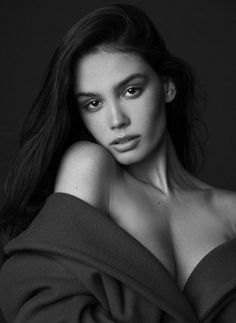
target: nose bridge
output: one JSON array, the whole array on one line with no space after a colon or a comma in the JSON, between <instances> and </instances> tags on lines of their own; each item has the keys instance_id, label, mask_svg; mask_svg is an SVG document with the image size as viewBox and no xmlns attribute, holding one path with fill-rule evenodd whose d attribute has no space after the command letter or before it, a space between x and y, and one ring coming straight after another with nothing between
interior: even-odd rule
<instances>
[{"instance_id":1,"label":"nose bridge","mask_svg":"<svg viewBox=\"0 0 236 323\"><path fill-rule=\"evenodd\" d=\"M109 111L110 125L112 129L116 128L120 128L128 125L130 122L128 115L125 112L122 105L120 101L114 98L110 101L109 106Z\"/></svg>"}]
</instances>

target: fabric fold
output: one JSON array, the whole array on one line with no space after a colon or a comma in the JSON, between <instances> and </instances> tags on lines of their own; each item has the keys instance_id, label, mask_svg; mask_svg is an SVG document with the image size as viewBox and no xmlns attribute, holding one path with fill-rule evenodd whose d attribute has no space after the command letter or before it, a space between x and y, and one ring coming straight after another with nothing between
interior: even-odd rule
<instances>
[{"instance_id":1,"label":"fabric fold","mask_svg":"<svg viewBox=\"0 0 236 323\"><path fill-rule=\"evenodd\" d=\"M45 283L37 269L40 265L44 273L51 290L58 289L57 285L51 285L50 279L55 279L51 275L52 270L58 270L58 275L63 282L73 282L69 287L75 294L77 285L79 296L92 295L93 302L99 305L98 312L108 322L115 322L186 323L234 323L236 315L236 239L226 242L209 252L195 268L188 279L182 292L172 276L157 258L143 245L114 222L111 218L77 197L64 193L54 193L48 197L44 206L27 230L23 232L6 246L4 250L8 258L3 273L7 274L14 271L14 264L18 263L20 267L25 267L25 277L30 277L33 272L27 272L26 262L35 259L32 265L40 287L40 279ZM19 287L31 294L27 280L18 282L15 271L12 275ZM16 289L14 297L18 298ZM30 283L30 289L33 283L33 279ZM79 297L76 301L81 302Z\"/></svg>"},{"instance_id":2,"label":"fabric fold","mask_svg":"<svg viewBox=\"0 0 236 323\"><path fill-rule=\"evenodd\" d=\"M155 306L169 315L174 317L177 322L197 322L195 315L191 307L171 276L161 263L140 243L119 226L106 215L96 209L84 201L71 195L63 193L53 193L47 200L44 207L31 224L29 228L12 241L6 246L5 251L8 255L24 250L33 250L54 255L54 257L59 258L70 267L74 266L75 262L87 264L113 277L143 296Z\"/></svg>"}]
</instances>

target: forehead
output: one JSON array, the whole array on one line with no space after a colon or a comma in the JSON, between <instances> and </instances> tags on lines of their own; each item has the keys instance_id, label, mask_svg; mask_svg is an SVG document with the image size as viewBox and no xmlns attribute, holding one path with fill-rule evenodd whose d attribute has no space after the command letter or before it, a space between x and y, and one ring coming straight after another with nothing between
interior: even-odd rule
<instances>
[{"instance_id":1,"label":"forehead","mask_svg":"<svg viewBox=\"0 0 236 323\"><path fill-rule=\"evenodd\" d=\"M89 91L95 89L101 89L114 86L130 75L136 73L143 74L147 76L151 76L155 74L152 68L140 57L136 55L128 53L122 53L116 52L111 53L102 51L101 52L91 53L81 58L78 62L76 68L76 89L82 91Z\"/></svg>"}]
</instances>

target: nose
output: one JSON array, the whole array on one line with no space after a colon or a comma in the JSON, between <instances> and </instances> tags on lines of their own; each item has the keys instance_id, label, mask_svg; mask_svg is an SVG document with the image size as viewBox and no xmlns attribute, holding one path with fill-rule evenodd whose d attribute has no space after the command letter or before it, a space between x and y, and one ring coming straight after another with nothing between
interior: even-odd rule
<instances>
[{"instance_id":1,"label":"nose","mask_svg":"<svg viewBox=\"0 0 236 323\"><path fill-rule=\"evenodd\" d=\"M127 127L130 123L130 119L127 114L123 111L122 107L116 104L112 104L110 111L110 127L112 130Z\"/></svg>"}]
</instances>

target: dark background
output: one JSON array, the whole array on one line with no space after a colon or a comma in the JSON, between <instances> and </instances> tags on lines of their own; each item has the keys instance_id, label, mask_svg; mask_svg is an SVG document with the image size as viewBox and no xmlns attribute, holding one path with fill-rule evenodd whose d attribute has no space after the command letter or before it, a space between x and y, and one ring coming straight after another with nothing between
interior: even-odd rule
<instances>
[{"instance_id":1,"label":"dark background","mask_svg":"<svg viewBox=\"0 0 236 323\"><path fill-rule=\"evenodd\" d=\"M236 190L236 174L235 170L236 158L235 142L236 138L236 90L236 66L235 62L236 52L235 36L236 28L236 0L208 0L204 1L182 0L176 1L172 0L152 1L130 0L123 3L135 4L142 8L152 18L164 37L171 52L188 61L193 67L197 75L207 92L208 100L207 107L203 114L203 119L209 128L209 138L206 151L206 161L199 177L210 184L227 189ZM35 0L13 1L9 0L0 2L0 24L1 40L0 63L0 178L0 190L2 190L7 173L17 151L18 136L22 123L40 88L40 82L46 67L55 49L62 37L75 22L86 13L100 6L114 3L114 1L103 1L87 0L82 2L78 0L50 1ZM0 196L2 200L2 191Z\"/></svg>"},{"instance_id":2,"label":"dark background","mask_svg":"<svg viewBox=\"0 0 236 323\"><path fill-rule=\"evenodd\" d=\"M142 8L152 19L164 37L170 50L175 54L188 61L193 67L197 75L207 92L208 100L207 107L203 114L203 118L209 129L209 139L206 148L206 161L199 177L210 184L227 189L236 190L236 174L235 170L236 158L235 142L236 138L236 65L235 61L236 53L236 4L235 0L178 0L146 0L124 1L124 3L135 4ZM18 136L22 123L40 88L40 82L46 67L55 49L62 37L75 22L86 13L98 7L113 3L115 1L103 1L87 0L82 2L78 0L51 1L33 0L1 0L0 5L0 47L0 147L0 204L2 203L4 182L12 162L16 154L18 145Z\"/></svg>"}]
</instances>

